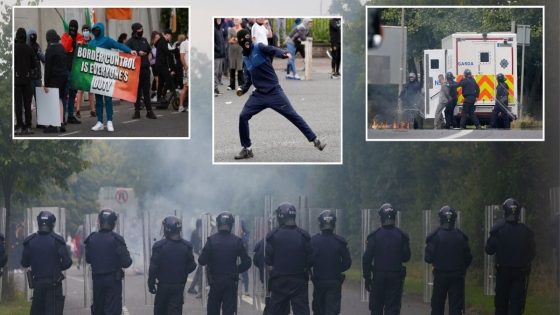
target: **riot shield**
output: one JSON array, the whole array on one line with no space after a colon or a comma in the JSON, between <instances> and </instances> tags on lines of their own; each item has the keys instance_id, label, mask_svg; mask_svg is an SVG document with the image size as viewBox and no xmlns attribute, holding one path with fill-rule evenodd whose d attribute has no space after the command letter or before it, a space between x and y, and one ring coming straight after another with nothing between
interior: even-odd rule
<instances>
[{"instance_id":1,"label":"riot shield","mask_svg":"<svg viewBox=\"0 0 560 315\"><path fill-rule=\"evenodd\" d=\"M376 209L362 209L361 231L362 233L362 255L366 249L366 244L368 235L375 229L381 226L381 222L378 214ZM361 282L361 302L369 302L369 295L365 288L365 281L362 273ZM398 210L395 225L396 227L400 227L401 221L401 214Z\"/></svg>"},{"instance_id":2,"label":"riot shield","mask_svg":"<svg viewBox=\"0 0 560 315\"><path fill-rule=\"evenodd\" d=\"M207 213L203 213L201 216L202 224L202 249L206 245L207 239L213 233L212 224L212 218L211 214ZM207 266L203 266L202 271L202 284L201 288L202 294L202 304L205 309L207 306L207 302L209 286L208 279L208 273Z\"/></svg>"},{"instance_id":3,"label":"riot shield","mask_svg":"<svg viewBox=\"0 0 560 315\"><path fill-rule=\"evenodd\" d=\"M257 311L262 311L264 308L264 299L265 293L263 284L260 281L260 271L258 267L253 263L251 269L251 285L252 305L254 305ZM252 246L249 251L249 255L251 256L252 250L257 243L265 238L267 231L266 222L267 220L263 217L254 217L254 226L252 238Z\"/></svg>"},{"instance_id":4,"label":"riot shield","mask_svg":"<svg viewBox=\"0 0 560 315\"><path fill-rule=\"evenodd\" d=\"M0 208L0 233L2 233L6 238L6 209L4 208ZM0 301L1 303L2 291L2 285L1 276L0 278ZM4 273L6 274L7 277L7 267L5 267L4 269ZM5 242L7 248L7 239Z\"/></svg>"},{"instance_id":5,"label":"riot shield","mask_svg":"<svg viewBox=\"0 0 560 315\"><path fill-rule=\"evenodd\" d=\"M495 257L485 254L484 257L484 295L491 296L495 295ZM486 240L489 238L492 227L504 218L503 211L500 205L490 205L485 207L485 240L484 245L485 247ZM520 213L520 222L525 224L525 209L526 208L522 207Z\"/></svg>"},{"instance_id":6,"label":"riot shield","mask_svg":"<svg viewBox=\"0 0 560 315\"><path fill-rule=\"evenodd\" d=\"M298 199L296 221L297 226L307 231L309 227L310 223L310 219L309 212L307 197L305 196L299 196ZM271 214L273 217L275 208L271 208Z\"/></svg>"},{"instance_id":7,"label":"riot shield","mask_svg":"<svg viewBox=\"0 0 560 315\"><path fill-rule=\"evenodd\" d=\"M238 237L243 239L243 235L242 224L240 216L236 215L235 217L234 215L234 225L232 229L232 233ZM239 273L238 278L238 288L237 292L238 296L238 305L241 303L243 291L243 283L241 275ZM237 259L237 264L239 265L241 261L239 257Z\"/></svg>"},{"instance_id":8,"label":"riot shield","mask_svg":"<svg viewBox=\"0 0 560 315\"><path fill-rule=\"evenodd\" d=\"M424 278L423 301L426 303L430 303L433 290L433 273L432 266L425 262L424 252L423 251ZM440 225L437 215L433 215L431 210L423 210L423 228L424 242L430 233ZM457 217L456 221L455 226L460 229L461 225L461 212L457 210Z\"/></svg>"},{"instance_id":9,"label":"riot shield","mask_svg":"<svg viewBox=\"0 0 560 315\"><path fill-rule=\"evenodd\" d=\"M56 219L54 228L54 232L62 236L66 241L66 226L65 209L57 207L34 207L26 209L25 217L26 227L25 225L26 232L26 236L36 232L38 230L38 226L36 218L41 211L49 211L55 215ZM29 302L33 294L33 290L28 287L30 286L26 285L25 286L26 295ZM62 283L63 287L63 295L66 295L67 291L66 273L64 270L63 273L65 278ZM25 272L25 283L28 284L27 274Z\"/></svg>"},{"instance_id":10,"label":"riot shield","mask_svg":"<svg viewBox=\"0 0 560 315\"><path fill-rule=\"evenodd\" d=\"M143 254L143 265L144 285L144 289L145 305L154 305L154 296L149 292L147 283L149 274L149 267L153 244L156 238L154 228L152 223L152 219L149 211L145 211L143 215L142 224L143 248L142 246Z\"/></svg>"}]
</instances>

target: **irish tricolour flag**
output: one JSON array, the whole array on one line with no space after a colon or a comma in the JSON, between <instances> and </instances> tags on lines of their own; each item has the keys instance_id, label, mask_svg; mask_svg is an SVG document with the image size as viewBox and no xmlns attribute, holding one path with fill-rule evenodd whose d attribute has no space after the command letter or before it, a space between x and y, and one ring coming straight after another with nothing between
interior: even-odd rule
<instances>
[{"instance_id":1,"label":"irish tricolour flag","mask_svg":"<svg viewBox=\"0 0 560 315\"><path fill-rule=\"evenodd\" d=\"M97 94L108 96L132 102L136 101L140 67L140 58L134 55L106 49L84 45L77 47L73 60L71 78L73 87L78 90L87 91Z\"/></svg>"}]
</instances>

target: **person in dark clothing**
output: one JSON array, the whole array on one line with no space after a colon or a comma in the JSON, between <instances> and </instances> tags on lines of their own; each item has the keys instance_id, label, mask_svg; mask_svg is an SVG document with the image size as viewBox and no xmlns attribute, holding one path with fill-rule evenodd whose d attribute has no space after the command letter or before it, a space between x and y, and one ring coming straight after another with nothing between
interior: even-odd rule
<instances>
[{"instance_id":1,"label":"person in dark clothing","mask_svg":"<svg viewBox=\"0 0 560 315\"><path fill-rule=\"evenodd\" d=\"M56 218L53 214L47 211L42 211L37 215L38 232L32 234L24 240L24 248L21 260L21 265L25 268L31 268L33 291L33 296L30 315L62 315L64 306L64 298L62 289L63 271L69 269L72 263L64 238L53 231Z\"/></svg>"},{"instance_id":2,"label":"person in dark clothing","mask_svg":"<svg viewBox=\"0 0 560 315\"><path fill-rule=\"evenodd\" d=\"M70 124L82 124L78 119L74 117L74 106L77 90L73 88L71 81L71 75L74 52L77 46L85 44L85 41L82 34L78 33L79 26L77 20L71 20L69 23L69 27L68 32L63 34L61 39L61 43L67 55L67 82L64 102L65 106L64 106L66 122Z\"/></svg>"},{"instance_id":3,"label":"person in dark clothing","mask_svg":"<svg viewBox=\"0 0 560 315\"><path fill-rule=\"evenodd\" d=\"M64 104L66 95L65 90L67 83L68 76L66 67L67 57L66 53L63 47L59 42L60 38L54 29L46 32L46 38L48 45L45 56L45 58L44 91L49 94L49 88L56 88L58 89L60 104L60 112L61 122L64 121L63 116ZM53 126L49 126L44 129L44 133L51 133L59 131L64 133L66 130L63 124L58 128Z\"/></svg>"},{"instance_id":4,"label":"person in dark clothing","mask_svg":"<svg viewBox=\"0 0 560 315\"><path fill-rule=\"evenodd\" d=\"M454 115L454 110L457 104L457 85L454 75L450 72L446 72L446 84L448 88L450 96L450 99L446 106L444 110L445 120L446 120L445 124L445 128L448 129L456 127Z\"/></svg>"},{"instance_id":5,"label":"person in dark clothing","mask_svg":"<svg viewBox=\"0 0 560 315\"><path fill-rule=\"evenodd\" d=\"M496 99L494 107L492 111L491 122L491 128L500 128L509 129L511 121L507 113L500 105L506 108L508 107L509 88L507 85L505 77L502 73L497 74L497 79L498 85L496 91Z\"/></svg>"},{"instance_id":6,"label":"person in dark clothing","mask_svg":"<svg viewBox=\"0 0 560 315\"><path fill-rule=\"evenodd\" d=\"M222 29L222 18L218 18L214 20L214 92L215 96L221 95L218 86L222 83L223 67L226 56L226 51L224 39L221 29Z\"/></svg>"},{"instance_id":7,"label":"person in dark clothing","mask_svg":"<svg viewBox=\"0 0 560 315\"><path fill-rule=\"evenodd\" d=\"M367 236L366 250L363 255L362 260L363 276L365 280L365 287L369 294L369 308L372 315L396 315L400 314L402 294L404 281L406 274L406 268L401 264L409 261L411 255L410 251L409 238L406 233L395 226L397 212L390 204L386 203L381 206L379 210L379 215L381 220L382 226Z\"/></svg>"},{"instance_id":8,"label":"person in dark clothing","mask_svg":"<svg viewBox=\"0 0 560 315\"><path fill-rule=\"evenodd\" d=\"M466 126L467 119L470 118L475 125L476 129L480 129L480 123L475 113L475 103L480 93L480 89L477 83L472 76L472 72L467 68L464 72L464 78L456 86L462 88L462 94L464 98L463 104L463 108L461 113L460 128L465 130Z\"/></svg>"},{"instance_id":9,"label":"person in dark clothing","mask_svg":"<svg viewBox=\"0 0 560 315\"><path fill-rule=\"evenodd\" d=\"M181 237L182 225L181 220L173 216L168 216L162 222L165 238L157 242L153 246L149 269L148 287L151 294L156 294L154 305L154 315L178 315L182 314L184 288L187 280L188 274L196 269L196 264L194 260L192 244Z\"/></svg>"},{"instance_id":10,"label":"person in dark clothing","mask_svg":"<svg viewBox=\"0 0 560 315\"><path fill-rule=\"evenodd\" d=\"M130 39L125 43L131 50L136 51L141 60L141 66L138 86L137 97L136 101L134 105L135 111L132 119L140 119L141 102L142 98L147 112L146 117L150 119L155 119L157 118L153 111L152 111L150 95L150 66L149 55L151 51L151 48L146 38L143 37L143 26L139 23L135 23L131 25L132 30L132 34Z\"/></svg>"},{"instance_id":11,"label":"person in dark clothing","mask_svg":"<svg viewBox=\"0 0 560 315\"><path fill-rule=\"evenodd\" d=\"M121 33L118 38L117 41L118 42L122 44L125 44L127 41L127 37L129 36L125 33Z\"/></svg>"},{"instance_id":12,"label":"person in dark clothing","mask_svg":"<svg viewBox=\"0 0 560 315\"><path fill-rule=\"evenodd\" d=\"M336 216L334 212L330 210L324 210L320 215L318 219L321 233L314 235L311 239L311 244L313 251L313 276L312 280L314 289L312 307L314 315L335 315L340 314L341 308L341 297L342 287L345 277L344 272L349 269L352 263L346 240L334 232L336 225Z\"/></svg>"},{"instance_id":13,"label":"person in dark clothing","mask_svg":"<svg viewBox=\"0 0 560 315\"><path fill-rule=\"evenodd\" d=\"M124 239L121 235L113 232L118 218L116 213L110 209L102 209L98 215L99 232L94 232L89 235L84 242L86 247L86 262L91 265L91 270L93 282L93 303L91 310L93 315L112 314L121 314L122 310L122 281L124 277L124 273L123 268L127 268L132 264L132 260Z\"/></svg>"},{"instance_id":14,"label":"person in dark clothing","mask_svg":"<svg viewBox=\"0 0 560 315\"><path fill-rule=\"evenodd\" d=\"M490 236L486 242L485 251L488 255L495 255L496 281L495 289L496 293L494 300L495 306L495 315L523 315L531 267L531 263L536 254L534 234L532 230L524 224L519 222L521 208L517 200L509 198L501 205L504 212L504 220L496 224L490 231Z\"/></svg>"},{"instance_id":15,"label":"person in dark clothing","mask_svg":"<svg viewBox=\"0 0 560 315\"><path fill-rule=\"evenodd\" d=\"M409 75L409 81L404 85L399 97L402 101L405 108L414 108L418 107L419 102L422 88L422 83L418 79L415 73L410 72Z\"/></svg>"},{"instance_id":16,"label":"person in dark clothing","mask_svg":"<svg viewBox=\"0 0 560 315\"><path fill-rule=\"evenodd\" d=\"M18 28L15 35L14 54L14 95L16 122L15 129L15 135L26 135L32 133L30 129L32 124L31 103L33 94L32 81L33 73L37 68L35 53L31 47L26 44L27 35L24 28Z\"/></svg>"},{"instance_id":17,"label":"person in dark clothing","mask_svg":"<svg viewBox=\"0 0 560 315\"><path fill-rule=\"evenodd\" d=\"M341 18L331 18L329 22L329 28L331 48L331 58L332 56L331 65L332 71L331 78L336 78L340 77L340 71L339 73L340 68L341 58Z\"/></svg>"},{"instance_id":18,"label":"person in dark clothing","mask_svg":"<svg viewBox=\"0 0 560 315\"><path fill-rule=\"evenodd\" d=\"M5 243L5 238L3 234L1 232L0 235L0 278L2 275L2 269L6 264L8 259L7 258Z\"/></svg>"},{"instance_id":19,"label":"person in dark clothing","mask_svg":"<svg viewBox=\"0 0 560 315\"><path fill-rule=\"evenodd\" d=\"M234 218L232 214L228 212L223 212L217 216L216 221L218 232L208 238L206 243L198 260L199 264L204 266L208 266L208 277L210 288L208 299L207 315L220 315L220 309L222 315L232 315L237 314L237 297L239 275L250 268L251 264L251 260L243 243L242 239L236 236L231 233L234 223ZM239 258L241 263L236 264Z\"/></svg>"},{"instance_id":20,"label":"person in dark clothing","mask_svg":"<svg viewBox=\"0 0 560 315\"><path fill-rule=\"evenodd\" d=\"M456 210L448 206L444 206L439 211L440 226L427 237L425 251L425 262L433 265L434 282L433 287L433 293L431 301L432 315L444 315L445 302L448 295L449 299L449 315L463 315L465 306L464 296L465 278L466 270L470 265L472 261L472 256L468 241L468 237L459 229L455 228L455 223L457 216Z\"/></svg>"},{"instance_id":21,"label":"person in dark clothing","mask_svg":"<svg viewBox=\"0 0 560 315\"><path fill-rule=\"evenodd\" d=\"M311 245L309 234L304 230L298 227L295 222L296 214L296 210L295 206L289 203L281 203L275 212L276 217L280 226L271 231L266 237L265 260L266 265L271 268L270 273L269 286L271 294L268 308L273 315L284 315L290 304L295 315L310 315L308 296L308 286L309 274L313 265L313 251Z\"/></svg>"},{"instance_id":22,"label":"person in dark clothing","mask_svg":"<svg viewBox=\"0 0 560 315\"><path fill-rule=\"evenodd\" d=\"M196 228L192 232L190 241L193 247L193 252L197 255L201 255L202 243L202 220L197 218L196 223ZM200 293L196 290L197 285L200 291L202 284L202 266L198 266L194 275L190 286L187 292L191 294L196 294Z\"/></svg>"},{"instance_id":23,"label":"person in dark clothing","mask_svg":"<svg viewBox=\"0 0 560 315\"><path fill-rule=\"evenodd\" d=\"M292 107L289 100L279 84L277 76L268 56L273 55L282 58L289 58L290 54L286 51L272 46L266 46L261 43L253 46L250 33L245 30L241 30L237 33L238 39L238 43L242 46L243 50L245 70L245 81L242 87L237 90L237 95L241 96L248 92L252 84L256 88L249 98L239 116L239 131L242 149L235 159L247 159L253 157L252 144L249 135L249 120L255 115L267 108L270 108L282 115L295 125L316 148L321 151L325 148L326 144L321 142L313 131L306 122Z\"/></svg>"},{"instance_id":24,"label":"person in dark clothing","mask_svg":"<svg viewBox=\"0 0 560 315\"><path fill-rule=\"evenodd\" d=\"M35 106L37 102L36 97L36 92L35 88L43 86L42 81L42 77L41 64L45 64L45 56L37 40L38 39L36 30L30 29L27 33L27 43L33 50L35 54L36 60L36 67L34 71L32 71L32 80L33 96L35 99ZM44 126L37 125L38 128L43 128Z\"/></svg>"},{"instance_id":25,"label":"person in dark clothing","mask_svg":"<svg viewBox=\"0 0 560 315\"><path fill-rule=\"evenodd\" d=\"M156 44L156 66L159 79L157 94L158 96L158 102L164 102L167 91L175 92L175 83L173 77L175 73L175 67L172 52L170 48L170 42L172 38L172 31L168 28L159 39Z\"/></svg>"}]
</instances>

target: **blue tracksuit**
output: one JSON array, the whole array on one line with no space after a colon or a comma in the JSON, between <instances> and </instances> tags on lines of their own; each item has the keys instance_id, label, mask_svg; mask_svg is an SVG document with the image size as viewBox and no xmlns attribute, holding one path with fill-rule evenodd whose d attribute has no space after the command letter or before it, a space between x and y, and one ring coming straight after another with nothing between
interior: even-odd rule
<instances>
[{"instance_id":1,"label":"blue tracksuit","mask_svg":"<svg viewBox=\"0 0 560 315\"><path fill-rule=\"evenodd\" d=\"M251 85L255 86L256 90L252 93L239 116L239 132L242 146L246 148L251 147L251 142L249 134L249 121L251 117L257 114L266 108L270 108L282 115L295 125L305 136L311 142L317 137L305 121L293 108L290 102L279 84L277 76L270 60L269 56L273 55L282 58L286 58L286 51L277 48L273 46L266 46L260 43L253 45L249 56L244 56L245 74L246 80L242 87L244 93L248 91Z\"/></svg>"},{"instance_id":2,"label":"blue tracksuit","mask_svg":"<svg viewBox=\"0 0 560 315\"><path fill-rule=\"evenodd\" d=\"M107 49L117 49L124 52L129 53L131 52L131 49L127 46L118 42L115 40L105 35L105 27L103 23L97 22L99 23L95 23L92 29L98 27L101 32L99 36L88 42L88 45ZM107 113L107 121L112 121L113 111L112 100L112 96L106 96L95 94L96 101L96 106L97 120L102 123L103 121L103 100L105 100L105 105Z\"/></svg>"}]
</instances>

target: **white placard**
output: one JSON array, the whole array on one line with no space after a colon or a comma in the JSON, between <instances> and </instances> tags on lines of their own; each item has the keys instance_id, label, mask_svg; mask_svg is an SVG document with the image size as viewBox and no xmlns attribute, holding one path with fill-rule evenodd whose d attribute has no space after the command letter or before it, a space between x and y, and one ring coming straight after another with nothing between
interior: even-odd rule
<instances>
[{"instance_id":1,"label":"white placard","mask_svg":"<svg viewBox=\"0 0 560 315\"><path fill-rule=\"evenodd\" d=\"M47 126L52 125L50 126L60 127L61 125L59 90L58 88L48 88L48 93L45 92L43 87L36 87L37 113L37 123L41 125Z\"/></svg>"}]
</instances>

